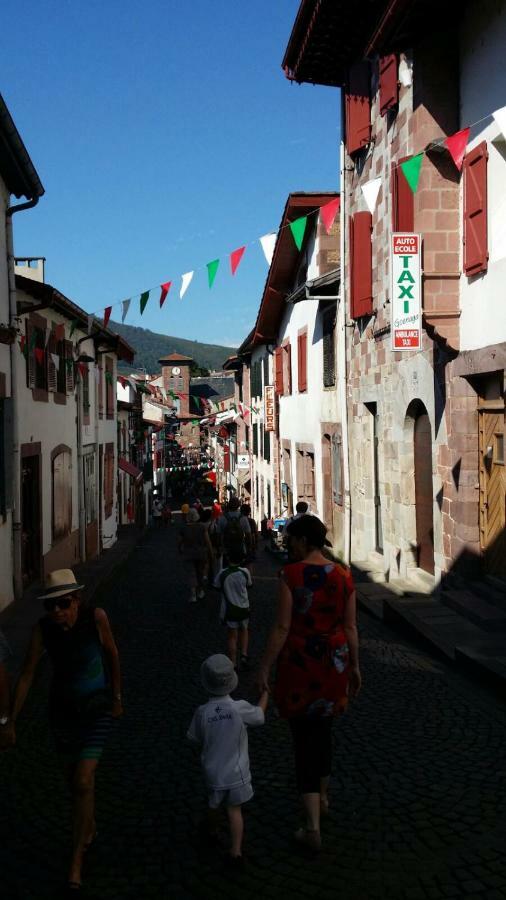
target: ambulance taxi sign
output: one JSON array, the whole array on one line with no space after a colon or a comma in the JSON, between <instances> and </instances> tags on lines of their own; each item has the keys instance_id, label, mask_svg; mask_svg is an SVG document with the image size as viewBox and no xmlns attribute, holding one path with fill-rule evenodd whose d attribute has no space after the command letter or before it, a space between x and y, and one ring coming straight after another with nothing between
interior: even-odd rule
<instances>
[{"instance_id":1,"label":"ambulance taxi sign","mask_svg":"<svg viewBox=\"0 0 506 900\"><path fill-rule=\"evenodd\" d=\"M394 233L391 238L392 316L392 349L398 351L421 350L421 235L410 233Z\"/></svg>"}]
</instances>

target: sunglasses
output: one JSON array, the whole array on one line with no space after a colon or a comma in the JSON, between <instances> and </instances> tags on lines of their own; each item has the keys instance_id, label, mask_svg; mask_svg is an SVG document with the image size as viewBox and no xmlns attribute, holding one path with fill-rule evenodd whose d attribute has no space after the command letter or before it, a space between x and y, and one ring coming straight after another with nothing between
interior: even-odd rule
<instances>
[{"instance_id":1,"label":"sunglasses","mask_svg":"<svg viewBox=\"0 0 506 900\"><path fill-rule=\"evenodd\" d=\"M53 612L58 606L58 609L63 610L68 609L75 598L73 594L64 596L52 598L46 598L43 602L44 607L47 612Z\"/></svg>"}]
</instances>

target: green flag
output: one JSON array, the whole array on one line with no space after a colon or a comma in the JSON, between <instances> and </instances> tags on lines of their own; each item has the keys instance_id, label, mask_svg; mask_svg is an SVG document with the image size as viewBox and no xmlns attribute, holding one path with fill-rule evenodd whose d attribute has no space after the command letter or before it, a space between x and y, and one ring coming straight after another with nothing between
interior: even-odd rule
<instances>
[{"instance_id":1,"label":"green flag","mask_svg":"<svg viewBox=\"0 0 506 900\"><path fill-rule=\"evenodd\" d=\"M146 291L141 294L140 299L140 314L142 315L149 299L150 291Z\"/></svg>"},{"instance_id":2,"label":"green flag","mask_svg":"<svg viewBox=\"0 0 506 900\"><path fill-rule=\"evenodd\" d=\"M401 163L401 167L402 171L413 193L416 193L418 186L422 162L424 153L420 153Z\"/></svg>"},{"instance_id":3,"label":"green flag","mask_svg":"<svg viewBox=\"0 0 506 900\"><path fill-rule=\"evenodd\" d=\"M209 288L211 289L213 285L218 269L220 260L217 259L207 263L208 276L208 280Z\"/></svg>"},{"instance_id":4,"label":"green flag","mask_svg":"<svg viewBox=\"0 0 506 900\"><path fill-rule=\"evenodd\" d=\"M292 233L295 243L300 252L302 245L306 227L307 223L307 218L308 217L304 216L297 219L290 223L290 229Z\"/></svg>"},{"instance_id":5,"label":"green flag","mask_svg":"<svg viewBox=\"0 0 506 900\"><path fill-rule=\"evenodd\" d=\"M77 320L73 320L71 323L70 330L70 335L69 335L71 338L78 324L78 322Z\"/></svg>"}]
</instances>

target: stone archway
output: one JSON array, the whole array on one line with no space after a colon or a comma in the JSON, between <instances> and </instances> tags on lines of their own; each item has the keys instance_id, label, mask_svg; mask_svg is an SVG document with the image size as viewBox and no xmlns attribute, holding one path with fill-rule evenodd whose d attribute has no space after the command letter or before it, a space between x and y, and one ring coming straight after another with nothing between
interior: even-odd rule
<instances>
[{"instance_id":1,"label":"stone archway","mask_svg":"<svg viewBox=\"0 0 506 900\"><path fill-rule=\"evenodd\" d=\"M407 409L405 423L407 457L413 459L413 471L412 489L409 489L409 501L413 508L414 516L410 518L414 533L406 536L416 550L416 565L430 574L434 574L434 533L433 510L433 458L432 429L427 409L420 400L413 400Z\"/></svg>"}]
</instances>

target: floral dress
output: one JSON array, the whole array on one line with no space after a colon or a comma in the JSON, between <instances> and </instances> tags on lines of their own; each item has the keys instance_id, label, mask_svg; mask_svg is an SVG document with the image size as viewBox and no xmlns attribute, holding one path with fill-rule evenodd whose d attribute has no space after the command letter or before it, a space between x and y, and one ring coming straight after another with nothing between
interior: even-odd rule
<instances>
[{"instance_id":1,"label":"floral dress","mask_svg":"<svg viewBox=\"0 0 506 900\"><path fill-rule=\"evenodd\" d=\"M288 636L278 661L275 691L275 700L281 716L287 718L303 715L316 716L338 716L345 710L347 703L349 664L349 653L344 630L345 599L355 590L349 569L337 564L315 565L301 562L287 565L281 575L292 592L293 603L292 620Z\"/></svg>"}]
</instances>

